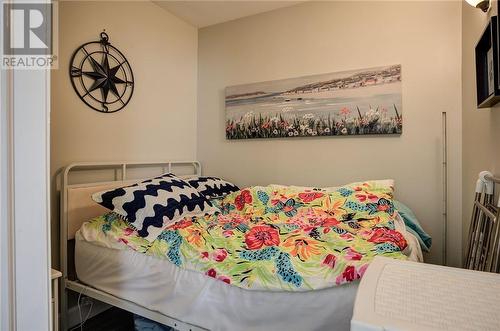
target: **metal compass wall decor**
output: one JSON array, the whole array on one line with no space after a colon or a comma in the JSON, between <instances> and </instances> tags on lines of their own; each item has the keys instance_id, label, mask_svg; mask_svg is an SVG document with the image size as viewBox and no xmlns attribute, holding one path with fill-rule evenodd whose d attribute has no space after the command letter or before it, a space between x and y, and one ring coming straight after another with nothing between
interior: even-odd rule
<instances>
[{"instance_id":1,"label":"metal compass wall decor","mask_svg":"<svg viewBox=\"0 0 500 331\"><path fill-rule=\"evenodd\" d=\"M124 108L130 100L133 94L134 86L134 78L131 66L123 54L109 42L109 37L105 32L101 32L99 41L94 41L83 44L73 53L70 63L70 76L73 87L82 101L90 107L99 112L108 113L116 112Z\"/></svg>"}]
</instances>

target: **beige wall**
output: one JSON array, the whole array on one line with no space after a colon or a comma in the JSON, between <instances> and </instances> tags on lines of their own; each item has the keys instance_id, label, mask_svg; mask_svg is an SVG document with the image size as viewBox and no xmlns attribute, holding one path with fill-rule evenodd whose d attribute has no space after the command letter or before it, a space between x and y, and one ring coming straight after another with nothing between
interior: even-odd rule
<instances>
[{"instance_id":1,"label":"beige wall","mask_svg":"<svg viewBox=\"0 0 500 331\"><path fill-rule=\"evenodd\" d=\"M475 46L488 22L490 15L497 15L496 1L493 1L493 8L486 14L468 5L464 1L462 20L462 66L463 126L463 193L463 233L465 241L467 235L472 211L472 202L474 198L475 183L479 172L487 169L498 175L500 174L500 104L490 109L478 109L476 100L475 71Z\"/></svg>"},{"instance_id":2,"label":"beige wall","mask_svg":"<svg viewBox=\"0 0 500 331\"><path fill-rule=\"evenodd\" d=\"M427 258L428 262L440 263L442 258L441 141L441 111L447 111L449 122L449 213L449 262L453 265L460 265L461 237L461 59L461 3L456 1L438 2L311 2L201 29L199 35L198 128L198 158L203 164L206 173L222 176L241 185L279 183L305 185L326 186L364 179L392 178L396 180L397 197L412 208L434 240L432 252ZM403 77L403 105L404 131L401 136L379 137L320 138L230 141L224 138L224 90L225 86L377 66L402 63Z\"/></svg>"},{"instance_id":3,"label":"beige wall","mask_svg":"<svg viewBox=\"0 0 500 331\"><path fill-rule=\"evenodd\" d=\"M99 1L69 2L64 1L59 3L59 70L52 71L51 158L52 174L67 164L80 161L167 160L196 159L197 29L191 26L149 1L112 3ZM133 97L125 109L114 114L102 114L92 110L79 100L71 85L68 72L69 60L74 50L83 43L97 39L102 29L106 29L112 43L125 54L133 69L136 83ZM58 221L57 198L53 192L52 220L53 224L52 238L53 264L58 265Z\"/></svg>"}]
</instances>

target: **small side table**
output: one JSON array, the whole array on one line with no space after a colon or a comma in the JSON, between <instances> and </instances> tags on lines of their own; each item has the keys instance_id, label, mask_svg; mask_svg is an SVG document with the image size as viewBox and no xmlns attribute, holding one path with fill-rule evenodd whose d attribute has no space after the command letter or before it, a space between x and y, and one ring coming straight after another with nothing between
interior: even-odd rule
<instances>
[{"instance_id":1,"label":"small side table","mask_svg":"<svg viewBox=\"0 0 500 331\"><path fill-rule=\"evenodd\" d=\"M54 331L58 331L59 329L59 318L58 307L59 309L58 298L59 286L58 281L62 274L59 270L51 269L52 292L51 304L52 316L52 330Z\"/></svg>"}]
</instances>

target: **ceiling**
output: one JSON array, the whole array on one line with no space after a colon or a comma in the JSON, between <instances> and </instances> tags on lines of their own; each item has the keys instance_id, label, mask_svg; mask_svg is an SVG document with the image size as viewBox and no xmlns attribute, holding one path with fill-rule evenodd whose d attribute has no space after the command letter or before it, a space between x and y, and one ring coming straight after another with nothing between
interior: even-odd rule
<instances>
[{"instance_id":1,"label":"ceiling","mask_svg":"<svg viewBox=\"0 0 500 331\"><path fill-rule=\"evenodd\" d=\"M240 1L236 0L228 1L161 1L156 0L156 4L191 24L200 28L248 16L294 5L305 1Z\"/></svg>"}]
</instances>

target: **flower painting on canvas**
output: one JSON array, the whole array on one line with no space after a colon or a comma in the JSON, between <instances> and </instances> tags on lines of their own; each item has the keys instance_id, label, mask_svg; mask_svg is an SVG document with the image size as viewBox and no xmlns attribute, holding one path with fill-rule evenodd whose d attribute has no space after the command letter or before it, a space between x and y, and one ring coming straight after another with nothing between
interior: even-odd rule
<instances>
[{"instance_id":1,"label":"flower painting on canvas","mask_svg":"<svg viewBox=\"0 0 500 331\"><path fill-rule=\"evenodd\" d=\"M393 134L402 134L402 98L401 65L392 65L382 67L302 77L227 87L225 96L226 116L226 139L274 138L322 136Z\"/></svg>"}]
</instances>

